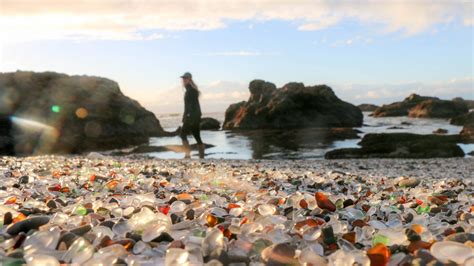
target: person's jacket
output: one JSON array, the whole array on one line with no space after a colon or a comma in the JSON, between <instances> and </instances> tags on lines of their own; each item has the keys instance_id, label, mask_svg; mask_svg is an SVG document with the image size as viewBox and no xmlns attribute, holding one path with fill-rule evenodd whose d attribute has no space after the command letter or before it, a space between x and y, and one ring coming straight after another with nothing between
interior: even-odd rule
<instances>
[{"instance_id":1,"label":"person's jacket","mask_svg":"<svg viewBox=\"0 0 474 266\"><path fill-rule=\"evenodd\" d=\"M183 118L183 122L187 121L192 122L200 122L201 116L201 110L199 102L199 92L190 85L187 85L186 88L185 97L184 95L185 108Z\"/></svg>"}]
</instances>

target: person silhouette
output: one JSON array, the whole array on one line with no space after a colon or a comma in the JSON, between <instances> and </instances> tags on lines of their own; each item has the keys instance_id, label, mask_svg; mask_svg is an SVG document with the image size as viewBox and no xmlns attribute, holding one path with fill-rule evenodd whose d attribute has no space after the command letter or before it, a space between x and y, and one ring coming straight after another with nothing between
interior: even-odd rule
<instances>
[{"instance_id":1,"label":"person silhouette","mask_svg":"<svg viewBox=\"0 0 474 266\"><path fill-rule=\"evenodd\" d=\"M198 89L192 78L192 73L186 72L181 76L183 85L185 89L184 102L185 107L182 121L183 123L180 134L184 148L185 152L185 158L190 158L191 152L190 146L187 137L191 132L197 142L199 153L199 158L204 158L205 152L205 146L202 141L200 134L200 128L201 114L202 116L199 100L200 91Z\"/></svg>"}]
</instances>

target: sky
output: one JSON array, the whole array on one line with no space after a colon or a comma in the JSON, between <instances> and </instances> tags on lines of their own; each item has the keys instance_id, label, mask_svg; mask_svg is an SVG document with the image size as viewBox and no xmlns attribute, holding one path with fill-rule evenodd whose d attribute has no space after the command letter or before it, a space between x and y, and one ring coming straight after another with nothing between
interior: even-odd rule
<instances>
[{"instance_id":1,"label":"sky","mask_svg":"<svg viewBox=\"0 0 474 266\"><path fill-rule=\"evenodd\" d=\"M458 96L474 100L473 45L473 2L453 0L430 1L424 0L239 0L81 0L0 0L0 72L10 72L18 70L52 71L74 75L102 76L117 81L123 92L157 114L182 112L183 90L178 77L186 71L191 72L202 93L201 104L204 112L223 112L230 104L249 98L248 83L254 79L262 79L275 83L279 88L292 81L302 82L308 85L329 84L341 99L355 104L364 103L382 104L401 100L413 92L448 99Z\"/></svg>"}]
</instances>

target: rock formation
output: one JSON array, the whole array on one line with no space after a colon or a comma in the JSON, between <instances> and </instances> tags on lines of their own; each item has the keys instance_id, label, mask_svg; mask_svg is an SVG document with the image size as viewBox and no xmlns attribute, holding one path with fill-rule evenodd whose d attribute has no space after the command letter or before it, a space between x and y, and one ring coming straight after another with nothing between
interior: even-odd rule
<instances>
[{"instance_id":1,"label":"rock formation","mask_svg":"<svg viewBox=\"0 0 474 266\"><path fill-rule=\"evenodd\" d=\"M401 102L397 102L387 105L383 105L375 110L372 115L376 117L404 116L430 118L451 118L468 112L467 104L463 101L453 101L443 100L433 97L420 96L416 94L412 94Z\"/></svg>"},{"instance_id":2,"label":"rock formation","mask_svg":"<svg viewBox=\"0 0 474 266\"><path fill-rule=\"evenodd\" d=\"M150 136L166 135L154 114L146 110L136 101L129 98L122 93L117 83L111 80L103 78L86 76L71 76L50 72L39 73L18 71L13 73L0 73L0 114L11 117L15 123L15 149L17 154L50 153L76 153L88 150L98 150L120 148L148 142Z\"/></svg>"},{"instance_id":3,"label":"rock formation","mask_svg":"<svg viewBox=\"0 0 474 266\"><path fill-rule=\"evenodd\" d=\"M362 112L372 112L376 110L376 109L380 107L379 106L372 104L361 104L357 106Z\"/></svg>"},{"instance_id":4,"label":"rock formation","mask_svg":"<svg viewBox=\"0 0 474 266\"><path fill-rule=\"evenodd\" d=\"M204 117L202 118L201 119L200 126L201 130L219 130L220 128L220 122L216 119L209 117Z\"/></svg>"},{"instance_id":5,"label":"rock formation","mask_svg":"<svg viewBox=\"0 0 474 266\"><path fill-rule=\"evenodd\" d=\"M255 80L250 82L249 89L251 94L248 101L230 105L226 112L224 125L224 129L270 129L306 128L315 127L325 128L334 127L358 127L362 125L363 116L361 111L355 106L339 99L334 93L331 88L325 85L321 85L305 87L303 83L289 83L279 89L272 83L261 80Z\"/></svg>"},{"instance_id":6,"label":"rock formation","mask_svg":"<svg viewBox=\"0 0 474 266\"><path fill-rule=\"evenodd\" d=\"M346 148L333 150L326 153L325 158L330 159L372 158L433 158L462 157L465 155L462 149L456 143L460 140L458 135L422 135L407 133L394 133L390 134L384 133L379 134L369 134L365 135L359 144L362 148Z\"/></svg>"}]
</instances>

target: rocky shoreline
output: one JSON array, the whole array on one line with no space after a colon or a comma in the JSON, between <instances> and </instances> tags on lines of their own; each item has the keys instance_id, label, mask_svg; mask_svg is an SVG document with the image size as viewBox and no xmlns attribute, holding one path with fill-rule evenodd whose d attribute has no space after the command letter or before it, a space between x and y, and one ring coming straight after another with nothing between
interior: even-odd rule
<instances>
[{"instance_id":1,"label":"rocky shoreline","mask_svg":"<svg viewBox=\"0 0 474 266\"><path fill-rule=\"evenodd\" d=\"M3 184L0 190L2 225L0 237L0 261L7 264L56 265L63 263L90 265L98 264L159 265L191 264L196 265L297 265L307 263L322 265L359 265L452 264L470 264L474 261L473 242L474 207L473 202L474 158L409 160L396 159L288 161L242 160L158 160L140 156L120 157L106 157L94 153L88 156L0 157L0 174Z\"/></svg>"}]
</instances>

